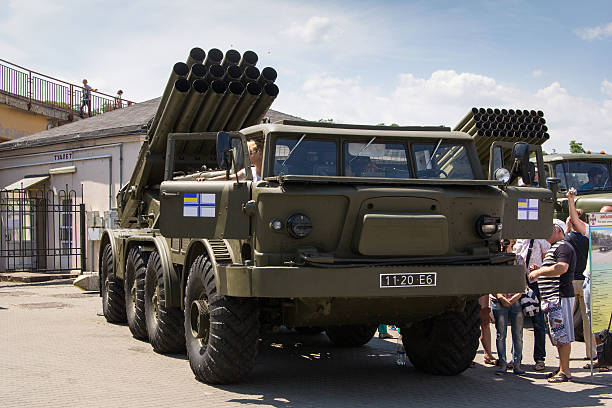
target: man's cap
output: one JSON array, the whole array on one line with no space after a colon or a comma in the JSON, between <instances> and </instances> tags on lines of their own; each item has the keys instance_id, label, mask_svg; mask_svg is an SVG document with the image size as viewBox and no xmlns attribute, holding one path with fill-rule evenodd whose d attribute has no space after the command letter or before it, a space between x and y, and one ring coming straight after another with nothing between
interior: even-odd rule
<instances>
[{"instance_id":1,"label":"man's cap","mask_svg":"<svg viewBox=\"0 0 612 408\"><path fill-rule=\"evenodd\" d=\"M566 229L566 225L565 222L559 219L553 219L553 225L557 226L557 227L561 228L561 229L565 234Z\"/></svg>"}]
</instances>

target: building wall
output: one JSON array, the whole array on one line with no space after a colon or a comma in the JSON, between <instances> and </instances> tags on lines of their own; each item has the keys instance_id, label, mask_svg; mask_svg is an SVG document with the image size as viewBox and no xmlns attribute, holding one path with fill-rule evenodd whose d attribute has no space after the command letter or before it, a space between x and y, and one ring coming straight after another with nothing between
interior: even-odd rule
<instances>
[{"instance_id":1,"label":"building wall","mask_svg":"<svg viewBox=\"0 0 612 408\"><path fill-rule=\"evenodd\" d=\"M101 217L105 211L116 208L116 195L122 185L129 181L144 136L136 135L125 135L116 137L60 144L28 149L21 149L16 152L0 152L0 189L27 176L40 175L48 175L51 169L75 166L75 172L66 174L51 174L47 186L57 195L60 190L74 190L79 198L82 192L86 212L97 211ZM86 250L86 270L98 271L98 261L99 241L90 238L96 234L87 237Z\"/></svg>"},{"instance_id":2,"label":"building wall","mask_svg":"<svg viewBox=\"0 0 612 408\"><path fill-rule=\"evenodd\" d=\"M49 122L46 117L11 107L4 104L0 104L0 141L5 141L14 139L46 130Z\"/></svg>"}]
</instances>

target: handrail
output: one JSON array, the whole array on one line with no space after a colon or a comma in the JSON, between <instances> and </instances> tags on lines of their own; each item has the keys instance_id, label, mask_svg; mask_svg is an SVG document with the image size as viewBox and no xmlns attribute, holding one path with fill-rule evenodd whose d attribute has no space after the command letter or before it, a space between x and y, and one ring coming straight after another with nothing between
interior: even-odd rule
<instances>
[{"instance_id":1,"label":"handrail","mask_svg":"<svg viewBox=\"0 0 612 408\"><path fill-rule=\"evenodd\" d=\"M97 91L90 90L89 107L89 112L86 112L88 106L83 100L84 87L67 82L23 67L0 58L0 90L28 100L28 109L34 100L44 105L61 110L68 111L70 120L78 113L87 113L91 116L132 105L135 102Z\"/></svg>"}]
</instances>

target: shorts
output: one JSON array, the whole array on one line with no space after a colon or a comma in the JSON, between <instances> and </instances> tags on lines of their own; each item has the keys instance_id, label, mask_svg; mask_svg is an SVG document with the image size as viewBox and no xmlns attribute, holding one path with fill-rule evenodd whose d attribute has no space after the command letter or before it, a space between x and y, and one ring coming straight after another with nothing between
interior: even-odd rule
<instances>
[{"instance_id":1,"label":"shorts","mask_svg":"<svg viewBox=\"0 0 612 408\"><path fill-rule=\"evenodd\" d=\"M575 341L574 333L573 310L575 297L564 298L562 297L558 300L552 301L542 300L542 309L545 313L547 323L549 331L550 338L553 345L558 346L568 344Z\"/></svg>"}]
</instances>

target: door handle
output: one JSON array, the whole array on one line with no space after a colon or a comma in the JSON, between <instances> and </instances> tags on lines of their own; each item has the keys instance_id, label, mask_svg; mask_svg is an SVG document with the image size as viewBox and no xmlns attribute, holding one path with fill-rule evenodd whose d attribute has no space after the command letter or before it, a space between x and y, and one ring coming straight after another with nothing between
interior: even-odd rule
<instances>
[{"instance_id":1,"label":"door handle","mask_svg":"<svg viewBox=\"0 0 612 408\"><path fill-rule=\"evenodd\" d=\"M179 194L181 193L177 193L162 191L161 195L165 197L173 197L181 195Z\"/></svg>"}]
</instances>

